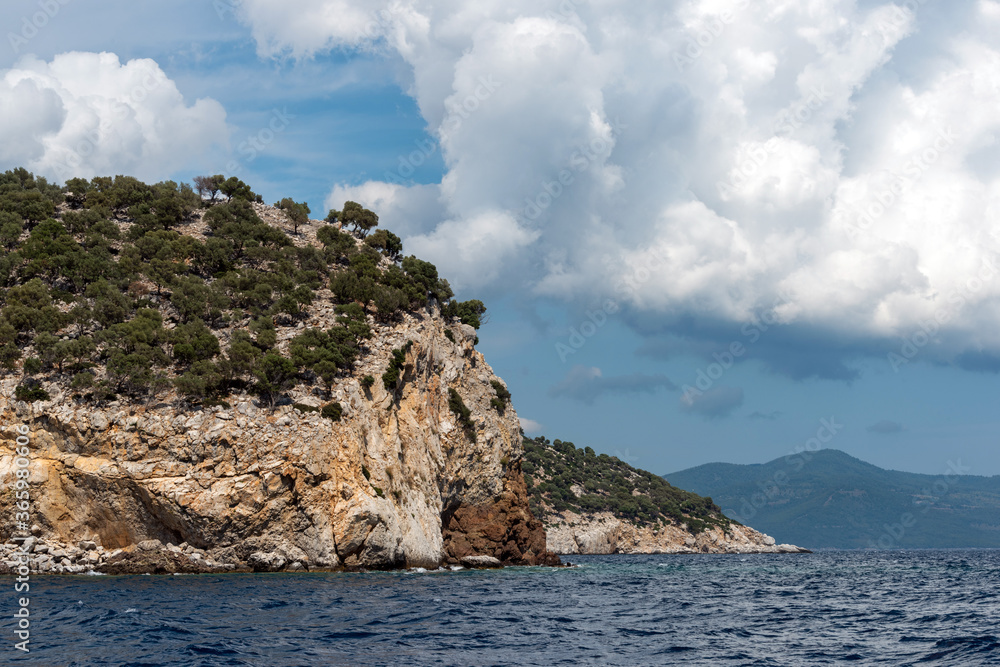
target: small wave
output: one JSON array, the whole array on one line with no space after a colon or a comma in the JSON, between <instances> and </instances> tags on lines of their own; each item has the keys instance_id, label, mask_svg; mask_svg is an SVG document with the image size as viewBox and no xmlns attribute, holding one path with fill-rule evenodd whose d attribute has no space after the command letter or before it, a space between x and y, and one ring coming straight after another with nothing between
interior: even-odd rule
<instances>
[{"instance_id":1,"label":"small wave","mask_svg":"<svg viewBox=\"0 0 1000 667\"><path fill-rule=\"evenodd\" d=\"M132 613L138 613L138 610L135 608L127 608L123 613L127 614Z\"/></svg>"},{"instance_id":2,"label":"small wave","mask_svg":"<svg viewBox=\"0 0 1000 667\"><path fill-rule=\"evenodd\" d=\"M970 647L974 648L986 646L987 647L994 647L998 646L998 637L991 635L986 635L977 637L960 637L944 639L937 641L935 646L939 648L962 647Z\"/></svg>"}]
</instances>

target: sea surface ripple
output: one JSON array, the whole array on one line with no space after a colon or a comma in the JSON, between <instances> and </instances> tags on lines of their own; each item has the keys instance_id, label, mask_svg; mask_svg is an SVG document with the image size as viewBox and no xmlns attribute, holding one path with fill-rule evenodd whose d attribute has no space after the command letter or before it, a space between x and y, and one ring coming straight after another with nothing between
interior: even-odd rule
<instances>
[{"instance_id":1,"label":"sea surface ripple","mask_svg":"<svg viewBox=\"0 0 1000 667\"><path fill-rule=\"evenodd\" d=\"M949 551L827 552L808 555L696 556L571 556L574 568L513 568L491 571L99 577L31 577L31 654L14 651L10 620L17 605L11 577L2 578L9 592L0 599L8 630L3 663L52 666L121 666L534 665L823 665L850 662L863 665L1000 665L1000 550Z\"/></svg>"}]
</instances>

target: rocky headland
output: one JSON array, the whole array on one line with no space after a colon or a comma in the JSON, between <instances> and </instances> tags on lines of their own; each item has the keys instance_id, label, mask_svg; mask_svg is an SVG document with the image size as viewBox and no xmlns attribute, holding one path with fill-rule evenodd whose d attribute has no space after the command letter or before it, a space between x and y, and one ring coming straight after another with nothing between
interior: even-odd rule
<instances>
[{"instance_id":1,"label":"rocky headland","mask_svg":"<svg viewBox=\"0 0 1000 667\"><path fill-rule=\"evenodd\" d=\"M524 469L533 511L545 523L548 547L560 555L591 554L694 554L809 553L807 549L787 544L778 544L775 539L728 518L712 500L675 487L653 473L635 468L615 457L596 453L589 447L577 448L573 443L539 437L525 441Z\"/></svg>"},{"instance_id":2,"label":"rocky headland","mask_svg":"<svg viewBox=\"0 0 1000 667\"><path fill-rule=\"evenodd\" d=\"M378 332L354 374L337 385L333 394L344 410L339 422L289 404L270 409L247 395L230 407L184 409L167 402L148 405L116 402L104 407L80 405L56 384L47 385L52 399L29 403L12 399L17 379L0 382L0 416L7 427L0 436L0 480L8 490L15 471L15 424L29 427L32 510L40 571L73 572L83 565L104 572L129 572L158 554L172 564L148 565L150 571L180 571L430 567L459 563L468 556L490 556L506 564L554 564L559 561L547 550L544 528L530 513L520 467L522 453L520 427L512 407L500 412L492 405L496 377L474 345L476 333L470 326L448 324L438 317L406 315L404 322ZM380 382L366 388L360 381L366 374L381 375L398 349L407 348L399 389L387 390ZM474 440L449 408L449 388L458 391L470 411ZM317 308L307 326L322 326L333 311ZM300 405L320 405L304 390L289 397ZM13 493L6 493L0 509L13 517Z\"/></svg>"},{"instance_id":3,"label":"rocky headland","mask_svg":"<svg viewBox=\"0 0 1000 667\"><path fill-rule=\"evenodd\" d=\"M24 218L4 225L0 263L0 490L0 572L83 573L174 573L557 565L559 553L787 552L794 549L726 519L710 500L679 490L641 470L618 471L591 451L543 464L525 459L526 452L542 452L525 440L507 388L476 348L482 302L460 302L432 264L403 255L400 238L378 227L378 216L350 201L322 221L308 218L308 206L287 199L269 207L239 179L196 178L198 190L171 182L147 185L129 177L72 179L62 188L19 169L0 175L0 207Z\"/></svg>"},{"instance_id":4,"label":"rocky headland","mask_svg":"<svg viewBox=\"0 0 1000 667\"><path fill-rule=\"evenodd\" d=\"M189 186L168 182L150 186L128 177L73 179L63 189L20 169L2 174L4 205L23 214L20 237L5 226L5 254L0 262L0 492L0 570L27 560L32 571L62 573L260 571L559 564L546 545L544 527L530 512L521 469L522 434L505 385L475 348L482 302L458 302L433 265L402 254L400 239L377 227L378 217L350 201L323 220L308 219L308 207L288 199L269 207L239 179L201 178L198 195Z\"/></svg>"}]
</instances>

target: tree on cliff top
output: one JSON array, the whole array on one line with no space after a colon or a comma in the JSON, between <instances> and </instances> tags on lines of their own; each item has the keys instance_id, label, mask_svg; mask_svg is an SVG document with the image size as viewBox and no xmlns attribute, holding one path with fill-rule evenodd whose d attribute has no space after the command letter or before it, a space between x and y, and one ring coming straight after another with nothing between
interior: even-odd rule
<instances>
[{"instance_id":1,"label":"tree on cliff top","mask_svg":"<svg viewBox=\"0 0 1000 667\"><path fill-rule=\"evenodd\" d=\"M211 176L196 176L193 180L196 191L202 197L209 194L210 200L210 204L214 204L223 184L227 181L223 175L219 174Z\"/></svg>"},{"instance_id":2,"label":"tree on cliff top","mask_svg":"<svg viewBox=\"0 0 1000 667\"><path fill-rule=\"evenodd\" d=\"M346 201L343 208L337 217L343 225L351 225L355 234L360 238L364 238L370 230L378 225L378 216L373 212L352 201Z\"/></svg>"},{"instance_id":3,"label":"tree on cliff top","mask_svg":"<svg viewBox=\"0 0 1000 667\"><path fill-rule=\"evenodd\" d=\"M308 217L311 211L307 203L297 203L291 198L285 198L273 205L277 208L285 211L293 224L293 232L298 235L298 227L308 222Z\"/></svg>"}]
</instances>

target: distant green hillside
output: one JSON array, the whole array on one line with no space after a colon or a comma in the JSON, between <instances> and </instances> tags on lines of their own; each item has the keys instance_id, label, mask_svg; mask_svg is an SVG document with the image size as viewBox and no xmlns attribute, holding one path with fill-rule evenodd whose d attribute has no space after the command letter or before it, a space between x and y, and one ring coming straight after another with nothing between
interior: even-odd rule
<instances>
[{"instance_id":1,"label":"distant green hillside","mask_svg":"<svg viewBox=\"0 0 1000 667\"><path fill-rule=\"evenodd\" d=\"M671 523L684 524L693 535L715 525L726 527L731 523L711 500L674 487L653 473L631 467L617 458L602 454L598 455L589 447L579 449L572 443L538 437L524 440L525 455L522 465L533 512L547 522L555 521L562 512L588 513L607 512L638 525L666 524Z\"/></svg>"},{"instance_id":2,"label":"distant green hillside","mask_svg":"<svg viewBox=\"0 0 1000 667\"><path fill-rule=\"evenodd\" d=\"M885 470L835 450L821 450L754 465L708 464L663 476L674 485L704 495L710 495L729 517L775 537L779 541L815 548L909 548L1000 547L1000 476L984 477L958 474L962 469L939 475L924 475Z\"/></svg>"}]
</instances>

